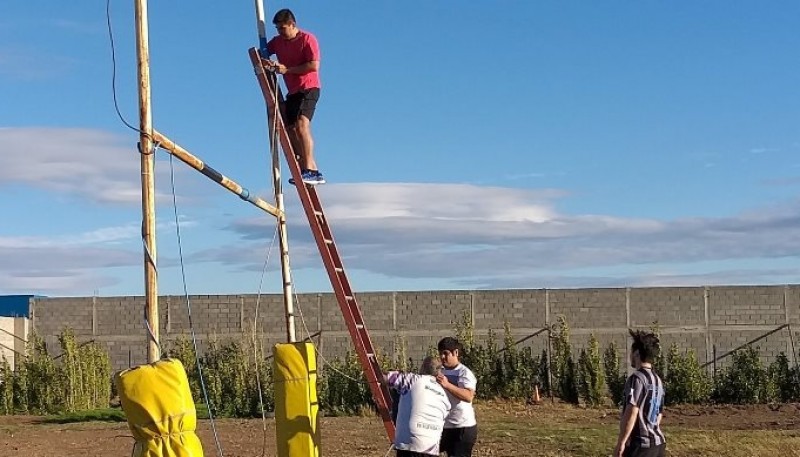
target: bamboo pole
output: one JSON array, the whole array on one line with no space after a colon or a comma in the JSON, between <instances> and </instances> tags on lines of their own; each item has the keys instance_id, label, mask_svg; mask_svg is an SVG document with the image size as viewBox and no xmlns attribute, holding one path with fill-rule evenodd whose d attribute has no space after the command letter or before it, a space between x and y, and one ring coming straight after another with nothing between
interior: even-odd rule
<instances>
[{"instance_id":1,"label":"bamboo pole","mask_svg":"<svg viewBox=\"0 0 800 457\"><path fill-rule=\"evenodd\" d=\"M158 131L153 130L153 139L160 147L188 165L223 187L237 195L244 200L272 215L278 217L282 214L282 210L279 209L258 197L250 195L250 191L231 179L223 175L213 168L206 164L200 159Z\"/></svg>"},{"instance_id":2,"label":"bamboo pole","mask_svg":"<svg viewBox=\"0 0 800 457\"><path fill-rule=\"evenodd\" d=\"M280 114L278 101L276 99L275 110L268 109L270 149L272 158L273 178L273 186L276 205L281 214L278 218L279 247L281 256L281 268L283 283L283 294L285 313L287 338L287 342L296 342L296 332L293 297L292 278L289 260L288 236L281 179L281 166L277 133L277 119ZM267 42L264 7L261 0L254 0L255 4L257 26L259 39L259 46L262 57L266 57ZM274 83L275 94L278 94L277 81L273 79Z\"/></svg>"},{"instance_id":3,"label":"bamboo pole","mask_svg":"<svg viewBox=\"0 0 800 457\"><path fill-rule=\"evenodd\" d=\"M146 318L149 324L147 359L148 363L156 362L160 357L157 273L156 269L157 255L156 249L154 161L152 142L152 123L149 60L147 0L135 0L138 90L140 122L140 146L143 220L142 227L142 235L144 247L144 274L145 282Z\"/></svg>"},{"instance_id":4,"label":"bamboo pole","mask_svg":"<svg viewBox=\"0 0 800 457\"><path fill-rule=\"evenodd\" d=\"M288 342L297 342L293 298L292 278L289 260L288 233L284 209L284 202L281 178L281 164L279 155L280 151L278 143L278 117L280 113L277 99L273 109L268 109L270 147L272 159L273 177L273 185L277 207L281 212L281 216L278 216L279 245L281 257L281 268L283 283L283 294L285 313L287 337ZM276 79L270 79L277 97L278 91Z\"/></svg>"}]
</instances>

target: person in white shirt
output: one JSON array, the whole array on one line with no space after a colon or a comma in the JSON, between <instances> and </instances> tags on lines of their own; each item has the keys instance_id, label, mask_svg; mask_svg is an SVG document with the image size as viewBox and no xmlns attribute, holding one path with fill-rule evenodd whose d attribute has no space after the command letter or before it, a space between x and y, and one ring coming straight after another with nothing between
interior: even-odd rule
<instances>
[{"instance_id":1,"label":"person in white shirt","mask_svg":"<svg viewBox=\"0 0 800 457\"><path fill-rule=\"evenodd\" d=\"M446 453L448 457L471 457L478 433L476 417L472 402L475 396L477 381L475 376L471 370L459 362L462 349L462 344L456 339L448 336L439 341L438 348L443 369L437 376L437 380L447 393L452 406L449 414L446 418L440 446L441 451Z\"/></svg>"},{"instance_id":2,"label":"person in white shirt","mask_svg":"<svg viewBox=\"0 0 800 457\"><path fill-rule=\"evenodd\" d=\"M394 446L398 457L418 457L439 456L439 446L446 417L450 411L451 405L445 390L437 381L435 376L441 369L441 362L436 357L425 357L420 370L420 374L391 371L384 375L384 382L390 387L398 391L400 395L396 423Z\"/></svg>"}]
</instances>

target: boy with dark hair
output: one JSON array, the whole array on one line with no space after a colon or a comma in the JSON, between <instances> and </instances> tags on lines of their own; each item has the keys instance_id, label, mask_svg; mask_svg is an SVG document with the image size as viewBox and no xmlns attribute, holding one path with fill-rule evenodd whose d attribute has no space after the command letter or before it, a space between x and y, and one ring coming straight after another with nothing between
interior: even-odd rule
<instances>
[{"instance_id":1,"label":"boy with dark hair","mask_svg":"<svg viewBox=\"0 0 800 457\"><path fill-rule=\"evenodd\" d=\"M665 437L660 427L665 392L662 381L652 368L652 363L661 350L658 337L651 332L628 330L633 339L630 356L631 367L636 370L628 377L624 389L623 410L620 421L620 430L613 457L663 457L665 453Z\"/></svg>"},{"instance_id":2,"label":"boy with dark hair","mask_svg":"<svg viewBox=\"0 0 800 457\"><path fill-rule=\"evenodd\" d=\"M266 57L275 53L279 61L264 60L265 64L277 73L283 75L287 90L284 118L294 152L298 158L303 183L315 185L325 183L325 179L318 169L313 152L314 143L311 133L311 123L320 94L321 85L319 75L320 51L316 36L297 27L295 16L291 10L283 9L274 14L273 23L279 33L267 43Z\"/></svg>"},{"instance_id":3,"label":"boy with dark hair","mask_svg":"<svg viewBox=\"0 0 800 457\"><path fill-rule=\"evenodd\" d=\"M447 393L452 407L445 421L444 430L442 434L440 449L450 457L470 457L477 438L477 423L474 409L472 403L477 385L476 377L469 368L460 363L460 358L463 347L457 339L450 337L446 337L439 341L437 346L443 369L436 379Z\"/></svg>"}]
</instances>

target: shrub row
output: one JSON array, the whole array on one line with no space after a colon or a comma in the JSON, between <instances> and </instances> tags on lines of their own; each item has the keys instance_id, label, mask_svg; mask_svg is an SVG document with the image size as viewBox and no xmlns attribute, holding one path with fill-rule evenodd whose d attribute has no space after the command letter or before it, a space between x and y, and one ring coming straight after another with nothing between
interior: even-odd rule
<instances>
[{"instance_id":1,"label":"shrub row","mask_svg":"<svg viewBox=\"0 0 800 457\"><path fill-rule=\"evenodd\" d=\"M72 330L66 330L59 335L61 355L55 358L51 357L42 338L34 335L29 339L26 356L18 360L16 370L12 371L5 357L0 358L0 414L26 413L33 414L42 414L68 412L108 407L111 394L111 369L109 357L104 347L94 342L78 345Z\"/></svg>"},{"instance_id":2,"label":"shrub row","mask_svg":"<svg viewBox=\"0 0 800 457\"><path fill-rule=\"evenodd\" d=\"M550 346L537 355L530 347L520 347L513 339L510 327L506 324L501 344L493 330L481 344L477 342L467 316L455 326L455 333L464 346L462 362L473 370L478 380L478 398L531 399L535 388L543 395L550 393L566 402L590 406L621 405L627 368L623 350L612 343L602 349L593 334L576 356L571 342L569 325L562 316L548 332ZM30 339L27 355L13 373L5 360L0 360L0 414L26 413L45 414L107 407L111 396L111 372L108 354L100 345L93 343L77 346L72 331L67 330L59 336L61 355L56 359L50 356L42 339L35 336ZM712 377L700 364L693 350L682 350L674 344L655 361L655 368L665 382L668 404L732 403L737 404L800 401L800 368L791 366L787 355L781 354L767 367L761 362L757 347L747 347L732 354L729 366ZM181 336L169 346L168 355L180 359L185 365L194 397L200 403L206 395L216 416L251 417L274 408L271 362L253 337L222 342L211 340L197 365L193 343ZM364 414L375 407L355 353L349 353L344 357L320 363L319 398L321 409L328 415ZM406 341L400 337L395 343L395 361L382 357L384 368L415 369L419 364L406 357ZM435 347L428 352L435 355Z\"/></svg>"}]
</instances>

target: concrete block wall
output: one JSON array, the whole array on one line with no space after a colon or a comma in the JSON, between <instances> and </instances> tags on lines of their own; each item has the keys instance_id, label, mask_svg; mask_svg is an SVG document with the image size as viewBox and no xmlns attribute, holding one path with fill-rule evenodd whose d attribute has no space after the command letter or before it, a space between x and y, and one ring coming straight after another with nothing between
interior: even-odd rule
<instances>
[{"instance_id":1,"label":"concrete block wall","mask_svg":"<svg viewBox=\"0 0 800 457\"><path fill-rule=\"evenodd\" d=\"M793 324L795 345L800 343L800 285L787 286L755 286L582 289L554 289L417 291L360 293L357 297L374 345L382 353L396 357L395 348L401 340L405 341L407 355L418 361L443 336L452 335L456 324L465 318L473 324L476 338L483 340L491 328L502 342L504 324L508 322L515 340L522 340L564 316L569 324L575 351L585 346L590 334L594 334L604 348L612 340L625 352L628 346L627 329L659 326L665 348L675 342L682 348L693 348L701 362L711 361L715 352L720 355L788 323ZM143 363L145 359L144 297L77 297L73 298L36 298L31 300L31 317L36 331L45 337L52 352L58 353L57 335L66 327L71 327L81 341L93 339L108 346L115 369ZM194 326L202 348L212 339L222 340L250 335L258 307L257 331L266 347L285 340L285 321L282 297L278 295L201 295L190 297ZM323 356L329 358L343 355L352 345L338 304L332 293L298 295L296 303L297 333L300 337L321 332L316 338ZM181 335L188 336L190 330L186 299L180 296L160 297L160 327L165 346ZM788 328L784 328L757 343L767 364L781 352L792 353L792 341ZM528 339L520 346L529 346L537 355L547 344L545 333Z\"/></svg>"},{"instance_id":2,"label":"concrete block wall","mask_svg":"<svg viewBox=\"0 0 800 457\"><path fill-rule=\"evenodd\" d=\"M16 367L17 361L19 359L18 355L24 354L29 331L29 320L25 317L10 317L0 316L0 361L4 358L13 371Z\"/></svg>"}]
</instances>

